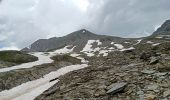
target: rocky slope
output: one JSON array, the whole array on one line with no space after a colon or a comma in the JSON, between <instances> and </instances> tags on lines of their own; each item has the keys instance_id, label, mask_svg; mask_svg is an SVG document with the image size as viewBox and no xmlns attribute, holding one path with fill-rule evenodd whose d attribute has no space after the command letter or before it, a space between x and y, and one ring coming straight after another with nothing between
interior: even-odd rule
<instances>
[{"instance_id":1,"label":"rocky slope","mask_svg":"<svg viewBox=\"0 0 170 100\"><path fill-rule=\"evenodd\" d=\"M40 53L42 57L46 58L40 62L44 62L47 58L49 61L48 65L40 63L40 65L32 66L28 68L24 66L24 68L18 69L14 69L1 73L2 68L0 71L0 92L1 99L4 100L13 98L18 99L22 99L26 98L39 100L103 100L169 100L170 98L170 40L169 35L170 21L166 21L158 30L148 37L134 39L130 39L108 36L101 35L97 35L86 30L85 29L74 32L66 36L58 38L44 39L39 40L34 43L28 48L25 48L21 51L32 51L36 54L40 54L34 51L46 51ZM54 61L51 63L52 58ZM8 89L8 91L3 91Z\"/></svg>"},{"instance_id":2,"label":"rocky slope","mask_svg":"<svg viewBox=\"0 0 170 100\"><path fill-rule=\"evenodd\" d=\"M110 36L100 35L95 34L87 30L83 29L78 31L77 31L63 37L55 37L48 39L42 39L38 40L32 44L28 47L25 48L21 51L30 51L28 52L33 51L35 52L40 51L49 51L65 47L67 45L71 45L76 46L74 50L77 51L81 51L84 47L88 41L89 40L99 40L103 42L104 44L102 45L110 45L107 43L113 41L113 40L118 42L118 43L123 41L126 40L130 40L128 39L122 39L124 38Z\"/></svg>"}]
</instances>

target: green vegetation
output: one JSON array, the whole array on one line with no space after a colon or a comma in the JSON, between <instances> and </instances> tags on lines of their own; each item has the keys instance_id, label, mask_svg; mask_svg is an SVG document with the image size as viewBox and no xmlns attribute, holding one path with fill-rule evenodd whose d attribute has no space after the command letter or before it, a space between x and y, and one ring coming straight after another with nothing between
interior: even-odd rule
<instances>
[{"instance_id":1,"label":"green vegetation","mask_svg":"<svg viewBox=\"0 0 170 100\"><path fill-rule=\"evenodd\" d=\"M11 51L0 51L0 60L2 61L14 63L19 64L23 63L32 62L38 60L38 58L32 55L27 54L19 51L15 51L9 50Z\"/></svg>"},{"instance_id":2,"label":"green vegetation","mask_svg":"<svg viewBox=\"0 0 170 100\"><path fill-rule=\"evenodd\" d=\"M62 61L69 62L73 64L80 64L81 62L81 60L70 56L68 55L57 55L50 58L54 60L54 63L57 63Z\"/></svg>"}]
</instances>

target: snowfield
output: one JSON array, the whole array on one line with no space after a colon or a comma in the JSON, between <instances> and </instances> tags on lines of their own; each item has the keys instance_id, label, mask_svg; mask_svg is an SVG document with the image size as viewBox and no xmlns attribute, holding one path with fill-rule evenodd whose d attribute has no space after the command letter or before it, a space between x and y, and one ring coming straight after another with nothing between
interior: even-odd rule
<instances>
[{"instance_id":1,"label":"snowfield","mask_svg":"<svg viewBox=\"0 0 170 100\"><path fill-rule=\"evenodd\" d=\"M23 83L23 84L13 88L9 90L7 90L0 92L0 100L33 100L38 96L44 92L46 90L51 87L59 81L58 79L51 82L49 81L57 78L60 76L72 71L77 70L84 68L88 66L87 64L82 64L80 65L73 65L62 68L56 71L50 73L46 75L42 78L32 81L25 83Z\"/></svg>"}]
</instances>

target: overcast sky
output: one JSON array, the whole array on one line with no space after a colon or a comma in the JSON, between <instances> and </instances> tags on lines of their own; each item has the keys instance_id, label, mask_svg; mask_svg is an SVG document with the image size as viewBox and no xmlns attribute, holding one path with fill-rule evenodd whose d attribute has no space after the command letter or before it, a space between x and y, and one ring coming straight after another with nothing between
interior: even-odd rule
<instances>
[{"instance_id":1,"label":"overcast sky","mask_svg":"<svg viewBox=\"0 0 170 100\"><path fill-rule=\"evenodd\" d=\"M154 30L162 24L165 20L170 19L170 0L3 0L0 4L0 46L1 50L4 49L9 49L14 48L12 49L22 48L28 45L37 40L37 39L63 36L67 34L80 29L85 28L95 33L115 36L128 37L138 37L150 35Z\"/></svg>"}]
</instances>

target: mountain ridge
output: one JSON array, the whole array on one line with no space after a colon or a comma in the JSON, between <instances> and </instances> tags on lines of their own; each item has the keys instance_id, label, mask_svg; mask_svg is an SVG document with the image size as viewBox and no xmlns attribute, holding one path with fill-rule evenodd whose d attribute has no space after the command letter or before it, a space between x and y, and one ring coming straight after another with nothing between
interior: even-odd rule
<instances>
[{"instance_id":1,"label":"mountain ridge","mask_svg":"<svg viewBox=\"0 0 170 100\"><path fill-rule=\"evenodd\" d=\"M65 46L68 45L80 45L80 43L84 45L85 47L85 45L87 42L87 41L92 39L93 40L99 39L104 40L104 39L113 40L119 40L123 39L123 38L112 36L101 35L95 34L85 29L81 29L81 30L76 31L69 34L65 36L61 37L55 37L47 39L40 39L36 41L28 47L26 47L20 51L36 52L34 51L47 51L60 48Z\"/></svg>"}]
</instances>

